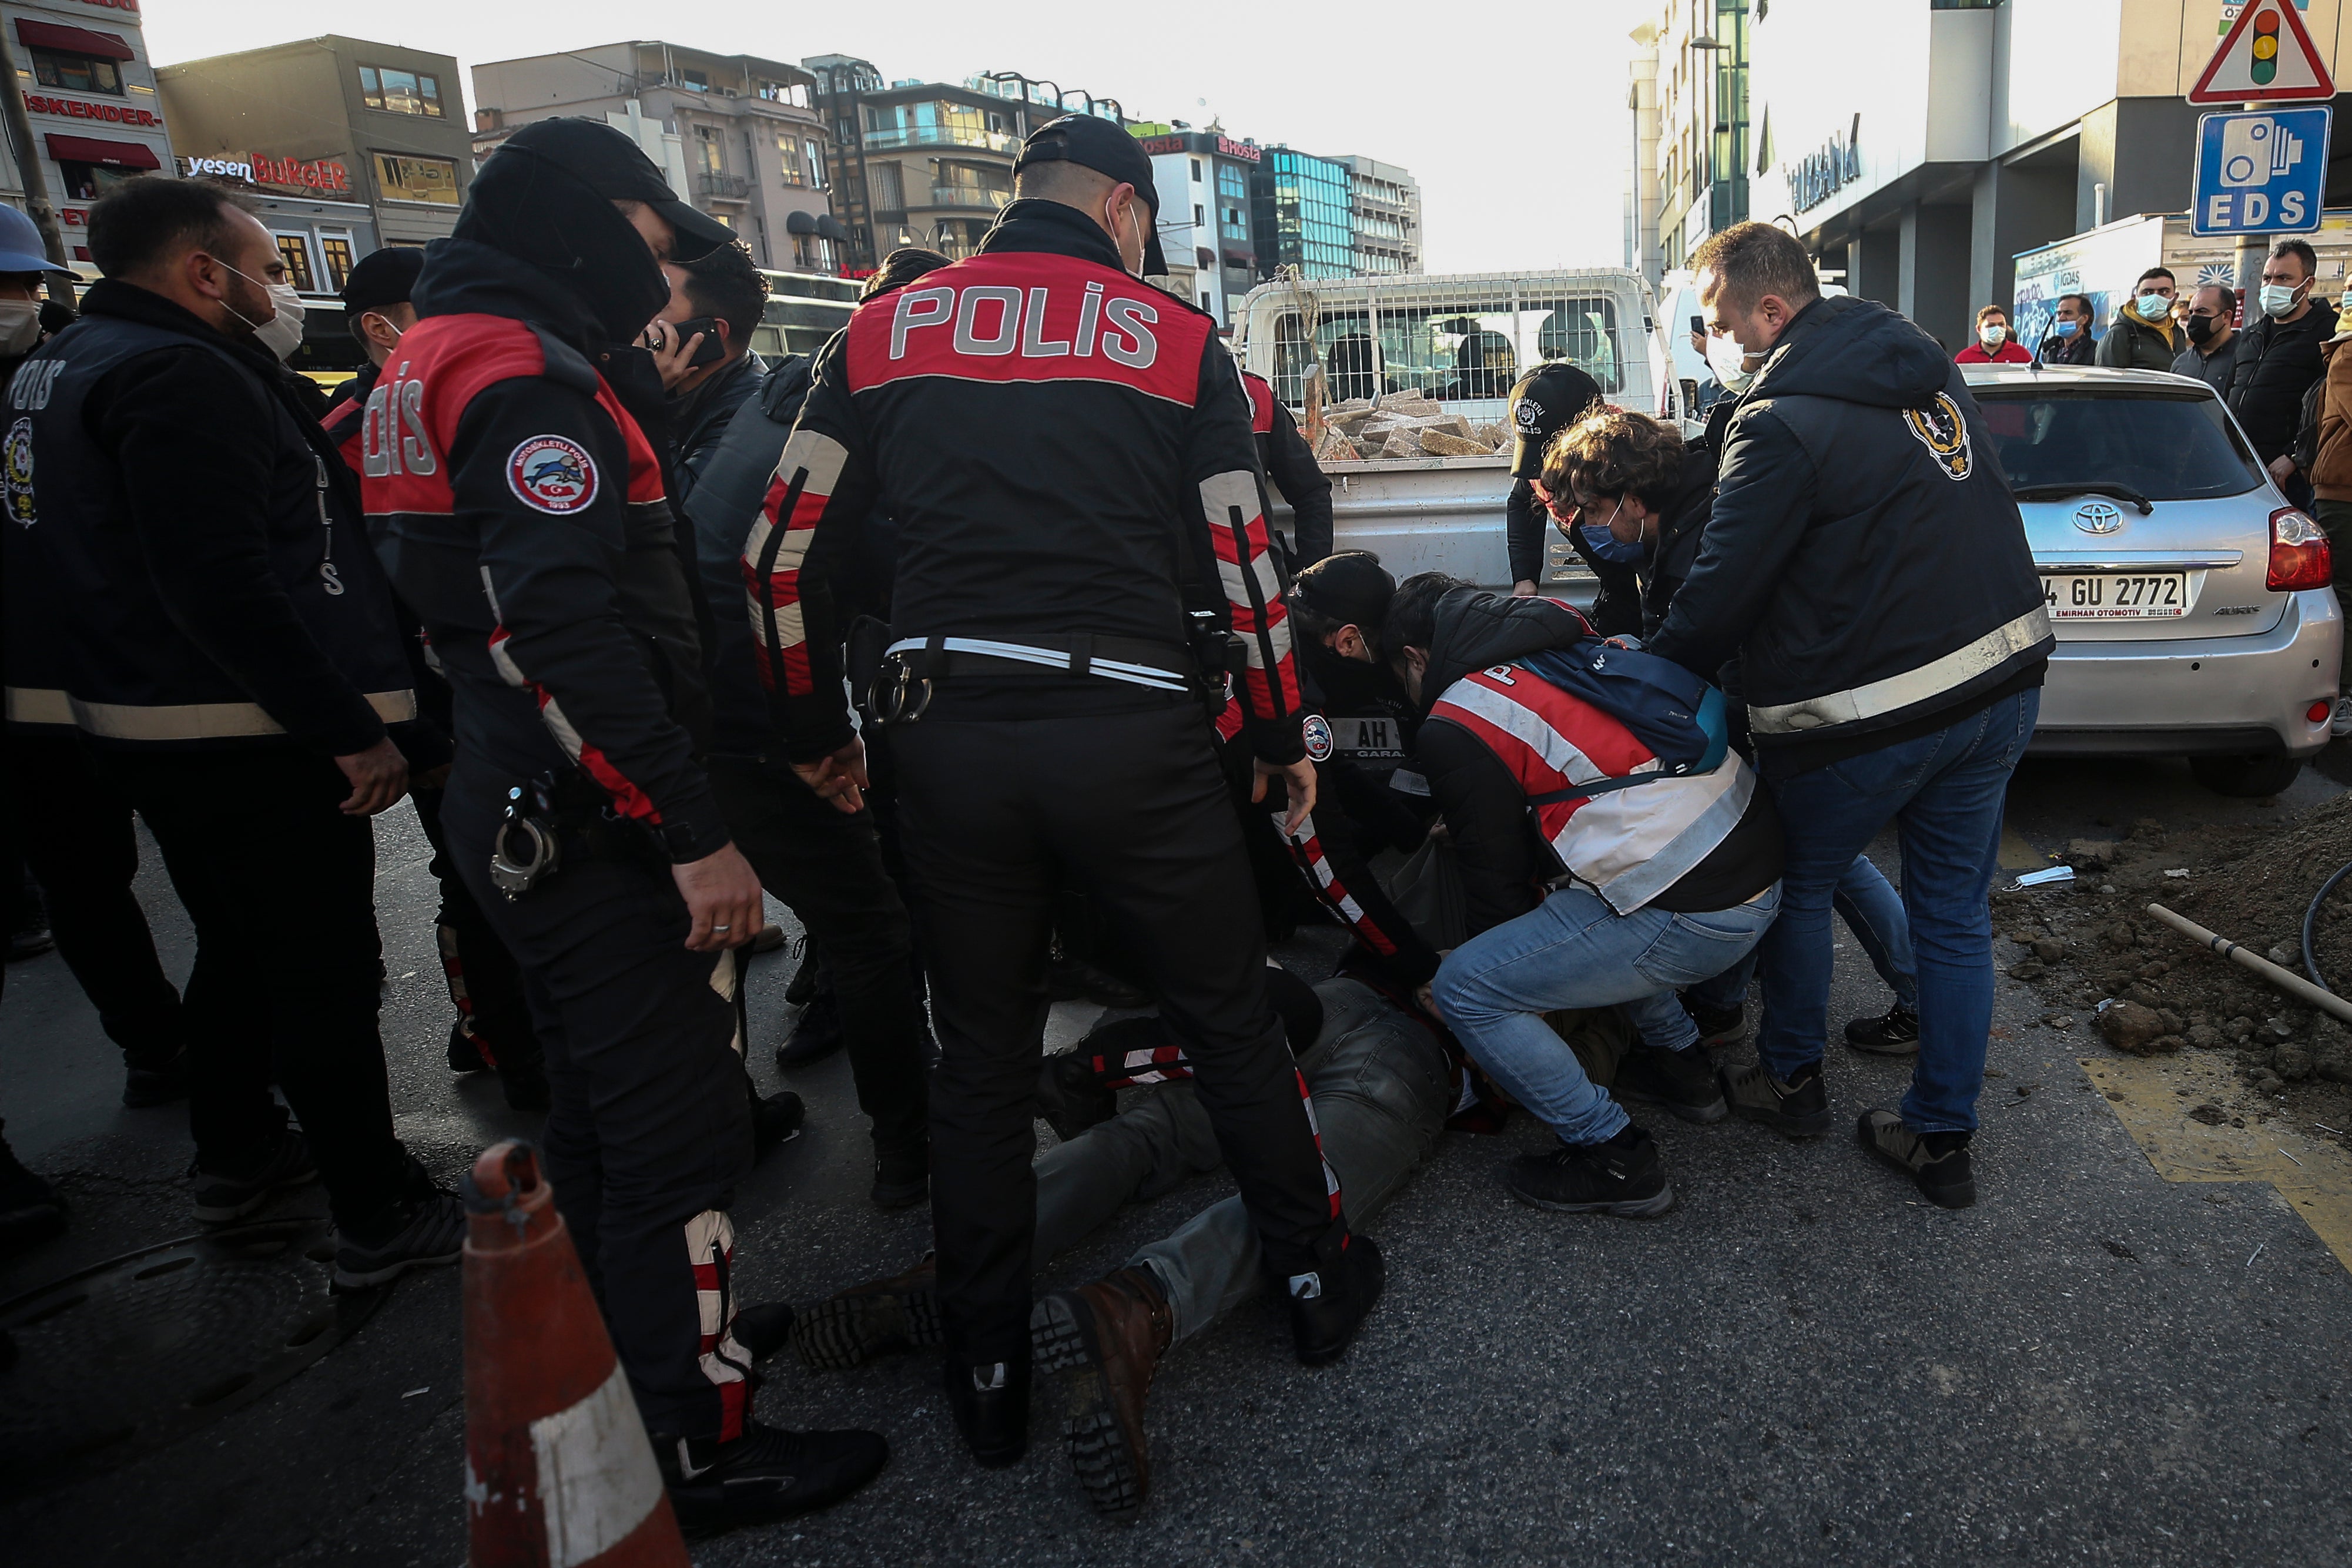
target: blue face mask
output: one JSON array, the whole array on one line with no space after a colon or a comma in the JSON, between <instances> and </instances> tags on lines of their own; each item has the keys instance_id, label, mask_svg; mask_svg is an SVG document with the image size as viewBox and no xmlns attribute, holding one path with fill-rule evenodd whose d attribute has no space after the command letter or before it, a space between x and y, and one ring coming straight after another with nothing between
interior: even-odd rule
<instances>
[{"instance_id":1,"label":"blue face mask","mask_svg":"<svg viewBox=\"0 0 2352 1568\"><path fill-rule=\"evenodd\" d=\"M2135 302L2137 312L2144 321L2153 322L2165 321L2171 306L2171 300L2164 296L2151 292L2138 296Z\"/></svg>"},{"instance_id":2,"label":"blue face mask","mask_svg":"<svg viewBox=\"0 0 2352 1568\"><path fill-rule=\"evenodd\" d=\"M1598 560L1613 563L1637 563L1643 558L1643 546L1638 542L1619 541L1611 531L1607 521L1589 521L1579 524L1584 539ZM1618 506L1622 510L1622 497Z\"/></svg>"},{"instance_id":3,"label":"blue face mask","mask_svg":"<svg viewBox=\"0 0 2352 1568\"><path fill-rule=\"evenodd\" d=\"M2061 319L2054 321L2053 331L2062 338L2071 337L2076 334L2080 325L2078 321L2067 319Z\"/></svg>"}]
</instances>

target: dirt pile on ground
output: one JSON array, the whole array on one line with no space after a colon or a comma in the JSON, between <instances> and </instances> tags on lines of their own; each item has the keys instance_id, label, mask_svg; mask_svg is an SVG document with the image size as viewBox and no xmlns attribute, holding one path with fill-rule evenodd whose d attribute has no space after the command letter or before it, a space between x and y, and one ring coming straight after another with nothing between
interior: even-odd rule
<instances>
[{"instance_id":1,"label":"dirt pile on ground","mask_svg":"<svg viewBox=\"0 0 2352 1568\"><path fill-rule=\"evenodd\" d=\"M2295 817L2173 832L2147 818L2106 839L2074 841L2065 858L2077 873L2071 886L1994 894L1996 959L2012 978L2033 984L2050 1008L2042 1026L2092 1035L2123 1054L2161 1055L2186 1050L2228 1053L2234 1058L2251 1115L2289 1114L2343 1130L2352 1123L2352 1029L2182 935L2145 911L2158 903L2301 975L2301 925L2306 909L2324 883L2352 858L2352 795ZM2352 995L2352 875L2330 892L2314 925L2314 947L2322 973L2339 994Z\"/></svg>"}]
</instances>

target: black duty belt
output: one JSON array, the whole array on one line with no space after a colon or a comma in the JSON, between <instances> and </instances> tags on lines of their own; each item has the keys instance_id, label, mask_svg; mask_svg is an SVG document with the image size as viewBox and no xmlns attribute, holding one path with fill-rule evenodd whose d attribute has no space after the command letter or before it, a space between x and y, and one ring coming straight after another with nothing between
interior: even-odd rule
<instances>
[{"instance_id":1,"label":"black duty belt","mask_svg":"<svg viewBox=\"0 0 2352 1568\"><path fill-rule=\"evenodd\" d=\"M873 695L876 718L885 723L917 721L927 709L936 682L961 676L1033 675L1047 671L1110 679L1177 694L1199 695L1204 679L1201 661L1192 651L1175 644L1087 634L1041 636L1025 634L1020 641L959 636L898 638L886 647Z\"/></svg>"}]
</instances>

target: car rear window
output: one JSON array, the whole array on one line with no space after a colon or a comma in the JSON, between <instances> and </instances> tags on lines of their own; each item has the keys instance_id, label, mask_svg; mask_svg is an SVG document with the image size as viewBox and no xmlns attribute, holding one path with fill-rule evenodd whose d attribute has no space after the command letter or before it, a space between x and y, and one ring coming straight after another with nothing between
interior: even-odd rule
<instances>
[{"instance_id":1,"label":"car rear window","mask_svg":"<svg viewBox=\"0 0 2352 1568\"><path fill-rule=\"evenodd\" d=\"M2207 499L2242 494L2260 485L2263 472L2215 397L2105 387L1979 389L1983 426L2011 488L2104 481L2126 485L2153 500Z\"/></svg>"}]
</instances>

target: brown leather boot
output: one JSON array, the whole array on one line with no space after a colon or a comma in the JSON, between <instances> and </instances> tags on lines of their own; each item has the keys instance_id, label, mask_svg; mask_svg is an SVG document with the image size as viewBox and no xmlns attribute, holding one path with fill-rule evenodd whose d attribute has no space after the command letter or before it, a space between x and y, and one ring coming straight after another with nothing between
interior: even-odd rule
<instances>
[{"instance_id":1,"label":"brown leather boot","mask_svg":"<svg viewBox=\"0 0 2352 1568\"><path fill-rule=\"evenodd\" d=\"M791 1328L792 1342L803 1364L813 1370L848 1370L880 1355L944 1344L937 1288L935 1259L928 1254L917 1266L898 1276L851 1287L824 1300L793 1309Z\"/></svg>"},{"instance_id":2,"label":"brown leather boot","mask_svg":"<svg viewBox=\"0 0 2352 1568\"><path fill-rule=\"evenodd\" d=\"M1142 1411L1151 1381L1173 1335L1173 1314L1157 1277L1148 1267L1129 1267L1073 1289L1055 1291L1037 1300L1031 1320L1034 1366L1040 1372L1062 1373L1066 1403L1065 1429L1074 1472L1097 1512L1123 1522L1136 1519L1149 1493L1150 1474Z\"/></svg>"}]
</instances>

